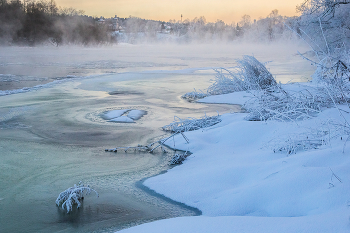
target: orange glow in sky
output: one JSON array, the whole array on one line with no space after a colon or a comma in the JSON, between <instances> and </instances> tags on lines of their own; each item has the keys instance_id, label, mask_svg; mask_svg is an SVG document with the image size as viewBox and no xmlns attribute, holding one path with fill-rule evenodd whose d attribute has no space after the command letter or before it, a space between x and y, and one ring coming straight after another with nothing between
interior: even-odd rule
<instances>
[{"instance_id":1,"label":"orange glow in sky","mask_svg":"<svg viewBox=\"0 0 350 233\"><path fill-rule=\"evenodd\" d=\"M296 6L302 3L304 0L73 0L56 0L57 5L63 7L72 7L78 10L84 10L86 15L95 16L113 17L115 15L123 18L133 16L148 19L167 21L171 19L180 20L182 14L184 19L192 19L196 17L204 16L208 22L214 22L219 18L227 23L238 22L244 14L250 15L252 19L259 19L259 17L266 17L272 10L277 9L280 15L287 16L292 16L297 15L296 10Z\"/></svg>"}]
</instances>

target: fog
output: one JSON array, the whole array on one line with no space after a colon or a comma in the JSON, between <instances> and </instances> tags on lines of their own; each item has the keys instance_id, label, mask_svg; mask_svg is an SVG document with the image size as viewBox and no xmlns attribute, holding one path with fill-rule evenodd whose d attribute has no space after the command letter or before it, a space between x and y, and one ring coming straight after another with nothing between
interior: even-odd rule
<instances>
[{"instance_id":1,"label":"fog","mask_svg":"<svg viewBox=\"0 0 350 233\"><path fill-rule=\"evenodd\" d=\"M192 19L170 20L168 22L149 19L143 19L136 17L121 18L117 16L108 18L85 15L83 11L78 10L71 8L63 8L59 6L53 1L8 1L4 0L0 2L0 44L5 45L18 45L35 46L49 44L56 46L67 45L97 45L123 43L130 43L134 44L147 43L171 42L176 43L189 43L193 42L200 43L249 41L260 42L274 42L284 40L295 40L295 33L288 27L294 27L298 24L298 20L293 17L288 17L280 15L277 9L272 9L270 14L263 16L258 19L253 19L248 15L243 15L239 21L228 24L218 18L215 22L207 22L205 16L199 16Z\"/></svg>"},{"instance_id":2,"label":"fog","mask_svg":"<svg viewBox=\"0 0 350 233\"><path fill-rule=\"evenodd\" d=\"M276 75L277 79L286 82L292 80L287 76L293 73L293 79L308 79L311 72L302 72L309 69L310 64L297 55L297 51L304 52L310 49L301 43L291 43L258 44L254 43L218 44L211 43L178 45L173 43L163 44L144 44L140 45L122 44L110 46L87 47L81 46L64 46L60 47L48 46L26 47L0 47L0 59L2 79L4 80L6 75L7 82L1 82L0 89L5 90L17 89L19 88L52 81L58 79L94 75L92 74L117 73L134 71L157 70L177 70L197 68L220 67L231 67L235 66L235 60L243 55L253 55L259 60L263 62L271 62L267 65L271 70L272 74ZM297 74L294 68L289 65L292 63L297 63L301 70Z\"/></svg>"},{"instance_id":3,"label":"fog","mask_svg":"<svg viewBox=\"0 0 350 233\"><path fill-rule=\"evenodd\" d=\"M120 146L133 146L150 143L168 134L159 128L173 121L174 117L187 118L241 111L241 107L236 105L190 103L180 97L184 94L196 90L205 90L212 82L214 74L213 68L233 68L243 55L252 55L265 65L278 82L284 83L309 81L315 70L312 61L304 59L300 54L307 54L308 59L318 55L305 41L296 38L294 34L283 26L283 22L293 23L273 10L269 16L253 22L247 14L238 22L228 26L219 20L213 23L207 22L203 16L192 20L162 22L133 18L123 19L119 18L101 19L85 16L73 9L55 10L48 5L35 5L31 7L43 7L42 19L51 19L44 24L41 31L33 34L29 27L17 27L13 20L0 25L0 129L0 187L0 206L0 232L43 232L50 231L83 232L89 231L108 232L138 224L165 218L196 215L198 211L145 190L139 181L170 169L169 161L174 152L166 154L130 153L107 153L105 149ZM56 207L54 201L59 193L81 180L89 184L100 193L100 198L89 197L85 199L83 208L68 214ZM147 113L137 121L127 124L108 121L102 117L107 111L123 109L141 110ZM20 12L17 16L24 23L32 22ZM0 16L4 19L4 1L2 1ZM111 24L119 28L108 29ZM334 35L328 28L328 36ZM340 49L335 44L333 50Z\"/></svg>"}]
</instances>

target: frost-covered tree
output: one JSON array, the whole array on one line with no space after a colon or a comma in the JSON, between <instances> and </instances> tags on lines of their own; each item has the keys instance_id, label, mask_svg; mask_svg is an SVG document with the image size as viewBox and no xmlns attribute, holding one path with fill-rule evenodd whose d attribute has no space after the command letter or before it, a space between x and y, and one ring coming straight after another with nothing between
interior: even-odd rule
<instances>
[{"instance_id":1,"label":"frost-covered tree","mask_svg":"<svg viewBox=\"0 0 350 233\"><path fill-rule=\"evenodd\" d=\"M295 22L295 29L312 47L317 53L323 53L332 54L332 56L341 56L341 54L344 50L348 50L350 45L350 23L349 19L350 5L350 0L306 0L302 5L297 6L297 10L302 14L299 20Z\"/></svg>"},{"instance_id":2,"label":"frost-covered tree","mask_svg":"<svg viewBox=\"0 0 350 233\"><path fill-rule=\"evenodd\" d=\"M245 14L246 15L243 15L241 19L238 23L238 26L244 30L248 30L251 27L252 23L251 17L249 15Z\"/></svg>"}]
</instances>

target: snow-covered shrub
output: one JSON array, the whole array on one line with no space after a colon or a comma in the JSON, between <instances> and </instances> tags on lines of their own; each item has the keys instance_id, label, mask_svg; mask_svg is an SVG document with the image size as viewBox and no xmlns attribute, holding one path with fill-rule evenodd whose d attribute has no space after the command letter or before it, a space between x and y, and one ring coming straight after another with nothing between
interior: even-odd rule
<instances>
[{"instance_id":1,"label":"snow-covered shrub","mask_svg":"<svg viewBox=\"0 0 350 233\"><path fill-rule=\"evenodd\" d=\"M241 79L245 85L246 90L253 90L266 89L271 87L277 85L277 83L270 72L267 69L264 64L260 63L255 57L246 55L242 59L238 60L238 64L239 72Z\"/></svg>"},{"instance_id":2,"label":"snow-covered shrub","mask_svg":"<svg viewBox=\"0 0 350 233\"><path fill-rule=\"evenodd\" d=\"M327 69L324 65L319 65L318 71L314 73L315 81L312 81L317 85L307 85L299 91L295 92L284 90L280 85L254 92L253 91L255 97L245 103L244 108L250 113L247 119L250 120L283 120L301 120L313 117L323 109L333 107L337 104L341 104L348 103L350 98L350 72L346 65L339 60L336 64Z\"/></svg>"},{"instance_id":3,"label":"snow-covered shrub","mask_svg":"<svg viewBox=\"0 0 350 233\"><path fill-rule=\"evenodd\" d=\"M186 158L187 156L188 158L189 154L186 150L186 152L182 154L175 154L170 162L170 165L173 165L182 164L182 163Z\"/></svg>"},{"instance_id":4,"label":"snow-covered shrub","mask_svg":"<svg viewBox=\"0 0 350 233\"><path fill-rule=\"evenodd\" d=\"M296 8L302 14L299 18L295 20L295 30L313 49L318 55L331 55L339 59L344 50L349 47L350 43L349 37L350 29L349 15L350 5L350 1L346 0L338 1L340 0L304 0L304 2Z\"/></svg>"},{"instance_id":5,"label":"snow-covered shrub","mask_svg":"<svg viewBox=\"0 0 350 233\"><path fill-rule=\"evenodd\" d=\"M255 57L246 55L241 59L237 60L238 66L232 71L223 68L215 70L217 73L215 77L214 83L209 87L207 91L210 95L214 95L230 93L237 91L254 90L258 90L270 88L277 85L277 83L270 72L267 69L264 64L260 63Z\"/></svg>"},{"instance_id":6,"label":"snow-covered shrub","mask_svg":"<svg viewBox=\"0 0 350 233\"><path fill-rule=\"evenodd\" d=\"M317 68L312 78L315 83L322 85L326 85L326 93L332 97L336 103L344 103L349 98L350 86L349 52L347 48L350 44L349 35L349 23L348 16L350 8L350 1L309 0L305 0L305 2L296 8L302 13L301 17L297 20L294 29L295 33L309 45L315 56L310 59L302 55L304 59L312 62ZM320 89L321 92L325 90Z\"/></svg>"},{"instance_id":7,"label":"snow-covered shrub","mask_svg":"<svg viewBox=\"0 0 350 233\"><path fill-rule=\"evenodd\" d=\"M210 95L217 95L230 93L244 90L244 85L242 84L242 80L239 79L235 73L230 71L230 70L222 68L218 69L215 69L216 73L214 81L211 86L207 89L207 93Z\"/></svg>"},{"instance_id":8,"label":"snow-covered shrub","mask_svg":"<svg viewBox=\"0 0 350 233\"><path fill-rule=\"evenodd\" d=\"M196 91L187 93L181 97L189 101L192 101L212 95L218 95L241 91L252 90L260 90L270 88L277 85L277 83L270 72L266 69L265 65L259 62L255 57L246 55L242 59L238 59L237 62L238 65L231 70L223 68L215 69L216 74L212 84L208 88L206 93Z\"/></svg>"},{"instance_id":9,"label":"snow-covered shrub","mask_svg":"<svg viewBox=\"0 0 350 233\"><path fill-rule=\"evenodd\" d=\"M273 152L281 152L289 154L294 154L299 151L305 150L316 149L323 145L328 144L331 136L334 132L329 129L322 128L316 129L310 131L297 134L292 134L280 137L278 139L271 141Z\"/></svg>"},{"instance_id":10,"label":"snow-covered shrub","mask_svg":"<svg viewBox=\"0 0 350 233\"><path fill-rule=\"evenodd\" d=\"M278 147L276 150L281 152L285 152L288 154L294 154L298 151L301 150L305 150L316 149L321 146L325 144L323 140L319 139L312 139L314 140L309 139L301 140L302 139L290 138ZM301 136L299 135L298 135L298 138Z\"/></svg>"},{"instance_id":11,"label":"snow-covered shrub","mask_svg":"<svg viewBox=\"0 0 350 233\"><path fill-rule=\"evenodd\" d=\"M319 91L322 92L330 98L333 98L334 102L339 104L348 102L350 97L350 70L346 64L340 60L339 60L332 65L328 68L325 63L319 63L316 71L313 76L315 83L319 85ZM327 62L330 63L331 61Z\"/></svg>"},{"instance_id":12,"label":"snow-covered shrub","mask_svg":"<svg viewBox=\"0 0 350 233\"><path fill-rule=\"evenodd\" d=\"M91 193L91 191L95 192L98 197L98 193L93 189L88 186L84 186L84 184L80 181L77 186L75 183L74 186L67 189L59 194L58 198L56 200L56 205L60 207L62 207L62 209L66 209L68 214L72 209L73 205L77 205L77 209L81 206L81 202L80 201L84 199L84 191L86 196L87 195Z\"/></svg>"},{"instance_id":13,"label":"snow-covered shrub","mask_svg":"<svg viewBox=\"0 0 350 233\"><path fill-rule=\"evenodd\" d=\"M193 92L189 92L181 96L181 98L182 98L190 102L200 99L204 98L208 96L208 94L203 92L202 91L198 92L194 89L194 91Z\"/></svg>"},{"instance_id":14,"label":"snow-covered shrub","mask_svg":"<svg viewBox=\"0 0 350 233\"><path fill-rule=\"evenodd\" d=\"M182 119L176 116L174 117L175 121L172 123L161 128L165 131L175 132L174 133L190 131L197 130L203 128L209 127L218 123L221 122L220 115L214 116L209 117L205 115L205 116L199 119L193 118Z\"/></svg>"},{"instance_id":15,"label":"snow-covered shrub","mask_svg":"<svg viewBox=\"0 0 350 233\"><path fill-rule=\"evenodd\" d=\"M347 143L350 139L350 126L344 117L344 121L342 122L338 120L330 119L322 122L315 127L306 128L304 127L300 127L297 133L279 136L269 142L269 147L275 152L281 152L289 154L294 154L300 151L314 149L316 149L324 145L330 145L333 139L339 139L344 141L344 150ZM345 113L347 114L346 119L350 117L349 113ZM299 127L297 124L295 127Z\"/></svg>"},{"instance_id":16,"label":"snow-covered shrub","mask_svg":"<svg viewBox=\"0 0 350 233\"><path fill-rule=\"evenodd\" d=\"M312 117L316 114L320 112L323 105L322 96L318 95L316 91L314 90L311 91L307 89L302 90L294 93L290 93L282 89L282 87L275 87L277 88L254 92L254 98L248 101L244 105L244 107L249 113L246 120L255 121L275 120L284 121L288 121L308 119Z\"/></svg>"}]
</instances>

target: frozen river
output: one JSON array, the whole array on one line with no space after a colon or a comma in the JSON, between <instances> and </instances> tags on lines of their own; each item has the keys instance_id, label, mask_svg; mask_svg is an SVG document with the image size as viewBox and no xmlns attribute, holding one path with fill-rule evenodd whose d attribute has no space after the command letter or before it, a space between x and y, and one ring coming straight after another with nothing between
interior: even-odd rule
<instances>
[{"instance_id":1,"label":"frozen river","mask_svg":"<svg viewBox=\"0 0 350 233\"><path fill-rule=\"evenodd\" d=\"M196 88L201 89L208 87L215 73L209 67L231 67L243 54L254 55L262 61L273 61L268 66L281 82L307 80L313 69L299 57L295 56L296 48L281 46L269 47L201 45L197 46L137 46L121 45L113 47L91 48L20 48L14 47L0 48L0 86L2 91L31 87L41 84L56 82L39 88L27 88L21 93L0 96L0 232L110 232L130 226L158 219L199 214L195 210L145 191L135 184L139 181L170 168L168 164L172 154L123 153L106 153L104 149L119 146L134 146L151 142L165 135L159 128L173 121L175 115L181 118L202 116L241 110L238 106L189 103L181 99L181 95ZM68 214L55 207L55 201L59 193L80 181L90 185L99 192L100 197L96 198L93 194L85 199L81 210ZM109 122L100 117L106 110L133 109L147 111L146 115L133 123L123 123Z\"/></svg>"}]
</instances>

